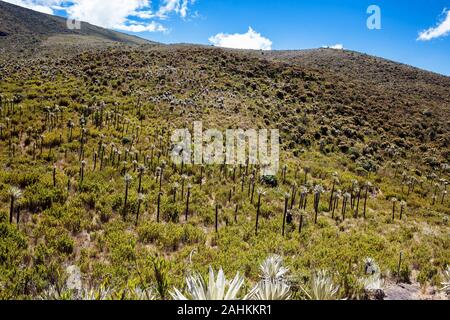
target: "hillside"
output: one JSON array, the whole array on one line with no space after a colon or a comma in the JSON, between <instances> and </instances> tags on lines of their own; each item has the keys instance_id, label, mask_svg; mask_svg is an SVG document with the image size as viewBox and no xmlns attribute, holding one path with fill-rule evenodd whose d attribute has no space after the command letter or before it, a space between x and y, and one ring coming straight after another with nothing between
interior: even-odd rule
<instances>
[{"instance_id":1,"label":"hillside","mask_svg":"<svg viewBox=\"0 0 450 320\"><path fill-rule=\"evenodd\" d=\"M210 265L217 271L222 266L228 279L239 272L246 278L239 299L260 280L260 265L271 253L280 255L289 271L286 285L291 299L308 299L318 273L333 289L329 299L447 299L442 283L448 282L450 258L448 182L450 178L450 95L450 78L355 52L326 49L289 52L255 52L190 45L93 46L77 40L77 51L59 46L68 41L60 27L34 26L45 35L37 35L22 19L20 10L11 12L8 34L20 29L15 36L39 40L26 48L42 53L43 37L46 49L57 47L60 55L28 54L1 60L0 95L0 299L78 299L83 298L138 299L171 299L174 286L186 293L185 279L195 271L206 274ZM203 128L279 129L281 137L281 170L274 177L261 177L259 165L222 166L174 165L170 156L172 130L193 127L194 121L203 121ZM68 285L76 274L78 290ZM102 38L97 33L87 37Z\"/></svg>"},{"instance_id":2,"label":"hillside","mask_svg":"<svg viewBox=\"0 0 450 320\"><path fill-rule=\"evenodd\" d=\"M450 98L448 94L449 77L444 76L402 64L376 57L347 50L319 49L316 50L288 51L275 51L268 53L269 57L275 60L288 62L303 67L332 74L338 75L342 78L350 79L365 84L376 85L393 93L399 91L407 95L412 96L419 94L421 99L430 100L437 98L437 102L448 103ZM443 97L446 101L440 101Z\"/></svg>"},{"instance_id":3,"label":"hillside","mask_svg":"<svg viewBox=\"0 0 450 320\"><path fill-rule=\"evenodd\" d=\"M62 45L68 41L73 43L75 39L80 44L87 41L91 43L95 40L96 44L110 45L115 44L129 44L134 45L147 44L152 43L144 39L113 31L98 27L81 21L81 29L77 30L72 30L68 28L66 19L33 11L25 8L1 1L0 2L0 48L4 50L13 51L17 54L21 51L29 49L35 49L48 41L55 45L55 43Z\"/></svg>"}]
</instances>

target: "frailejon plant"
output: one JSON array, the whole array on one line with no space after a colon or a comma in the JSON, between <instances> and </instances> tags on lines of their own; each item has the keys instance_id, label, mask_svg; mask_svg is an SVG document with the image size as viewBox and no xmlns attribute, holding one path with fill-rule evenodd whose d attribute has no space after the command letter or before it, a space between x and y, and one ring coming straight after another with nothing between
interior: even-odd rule
<instances>
[{"instance_id":1,"label":"frailejon plant","mask_svg":"<svg viewBox=\"0 0 450 320\"><path fill-rule=\"evenodd\" d=\"M332 207L332 219L336 218L335 217L335 213L338 208L340 199L342 199L342 192L341 190L337 190L337 192L335 194Z\"/></svg>"},{"instance_id":2,"label":"frailejon plant","mask_svg":"<svg viewBox=\"0 0 450 320\"><path fill-rule=\"evenodd\" d=\"M404 212L405 208L406 210L407 205L406 201L402 200L400 203L400 220L402 220Z\"/></svg>"},{"instance_id":3,"label":"frailejon plant","mask_svg":"<svg viewBox=\"0 0 450 320\"><path fill-rule=\"evenodd\" d=\"M157 223L160 223L160 216L161 202L161 198L163 194L162 192L158 192L157 201L157 212L156 217Z\"/></svg>"},{"instance_id":4,"label":"frailejon plant","mask_svg":"<svg viewBox=\"0 0 450 320\"><path fill-rule=\"evenodd\" d=\"M94 152L94 156L93 163L94 163L93 166L93 171L97 170L96 169L97 163L98 153L96 152Z\"/></svg>"},{"instance_id":5,"label":"frailejon plant","mask_svg":"<svg viewBox=\"0 0 450 320\"><path fill-rule=\"evenodd\" d=\"M54 284L43 291L37 298L39 300L52 300L67 301L71 300L84 301L118 300L146 301L156 299L152 289L142 289L137 286L132 287L128 285L123 288L114 288L104 285L97 287L83 287L80 291L69 288L65 285L61 287Z\"/></svg>"},{"instance_id":6,"label":"frailejon plant","mask_svg":"<svg viewBox=\"0 0 450 320\"><path fill-rule=\"evenodd\" d=\"M185 217L186 223L188 220L189 212L189 208L191 193L192 185L190 184L188 184L187 189L186 204L185 213Z\"/></svg>"},{"instance_id":7,"label":"frailejon plant","mask_svg":"<svg viewBox=\"0 0 450 320\"><path fill-rule=\"evenodd\" d=\"M282 229L282 235L284 238L285 234L285 226L287 219L288 211L288 207L290 195L287 192L284 197L285 201L283 216Z\"/></svg>"},{"instance_id":8,"label":"frailejon plant","mask_svg":"<svg viewBox=\"0 0 450 320\"><path fill-rule=\"evenodd\" d=\"M287 175L288 167L287 165L284 165L282 169L282 173L283 183L284 184L286 183L286 179Z\"/></svg>"},{"instance_id":9,"label":"frailejon plant","mask_svg":"<svg viewBox=\"0 0 450 320\"><path fill-rule=\"evenodd\" d=\"M200 176L199 180L200 190L201 190L204 180L203 176L205 167L204 167L203 163L201 166L200 164Z\"/></svg>"},{"instance_id":10,"label":"frailejon plant","mask_svg":"<svg viewBox=\"0 0 450 320\"><path fill-rule=\"evenodd\" d=\"M238 300L239 295L241 288L244 283L244 277L237 273L235 277L231 282L227 280L222 269L220 269L216 277L212 268L210 266L209 271L209 279L206 281L200 274L196 273L186 277L186 294L181 293L181 291L176 288L170 294L174 300Z\"/></svg>"},{"instance_id":11,"label":"frailejon plant","mask_svg":"<svg viewBox=\"0 0 450 320\"><path fill-rule=\"evenodd\" d=\"M343 196L342 213L342 220L344 221L346 217L347 205L351 198L351 194L349 192L345 192Z\"/></svg>"},{"instance_id":12,"label":"frailejon plant","mask_svg":"<svg viewBox=\"0 0 450 320\"><path fill-rule=\"evenodd\" d=\"M302 186L301 188L300 186L300 196L299 209L301 209L305 210L307 205L307 201L308 189L306 186Z\"/></svg>"},{"instance_id":13,"label":"frailejon plant","mask_svg":"<svg viewBox=\"0 0 450 320\"><path fill-rule=\"evenodd\" d=\"M53 182L53 187L56 188L56 165L54 165L53 168L52 176Z\"/></svg>"},{"instance_id":14,"label":"frailejon plant","mask_svg":"<svg viewBox=\"0 0 450 320\"><path fill-rule=\"evenodd\" d=\"M315 214L314 223L317 224L319 210L320 198L322 193L324 193L324 190L322 186L320 185L316 185L313 191L314 195L314 208Z\"/></svg>"},{"instance_id":15,"label":"frailejon plant","mask_svg":"<svg viewBox=\"0 0 450 320\"><path fill-rule=\"evenodd\" d=\"M184 201L184 194L185 184L188 178L188 176L186 175L182 175L181 178L182 183L181 184L181 200Z\"/></svg>"},{"instance_id":16,"label":"frailejon plant","mask_svg":"<svg viewBox=\"0 0 450 320\"><path fill-rule=\"evenodd\" d=\"M162 171L161 167L157 167L155 170L155 181L158 182L161 176L161 171ZM160 190L158 191L161 191L161 187Z\"/></svg>"},{"instance_id":17,"label":"frailejon plant","mask_svg":"<svg viewBox=\"0 0 450 320\"><path fill-rule=\"evenodd\" d=\"M301 287L302 290L306 296L310 300L316 300L320 301L327 300L339 300L338 294L340 287L334 283L332 277L324 270L322 270L317 272L313 273L309 283L308 289Z\"/></svg>"},{"instance_id":18,"label":"frailejon plant","mask_svg":"<svg viewBox=\"0 0 450 320\"><path fill-rule=\"evenodd\" d=\"M434 191L432 197L432 205L434 206L438 200L437 201L438 197L438 194L440 187L439 183L435 183L434 186Z\"/></svg>"},{"instance_id":19,"label":"frailejon plant","mask_svg":"<svg viewBox=\"0 0 450 320\"><path fill-rule=\"evenodd\" d=\"M22 192L19 188L15 187L11 187L9 191L10 201L10 213L9 222L11 225L13 221L13 217L15 209L15 204L19 198L20 199L22 196ZM19 222L19 211L17 214L17 225Z\"/></svg>"},{"instance_id":20,"label":"frailejon plant","mask_svg":"<svg viewBox=\"0 0 450 320\"><path fill-rule=\"evenodd\" d=\"M161 168L159 176L159 184L160 182L159 188L161 192L162 188L164 177L164 171L166 167L166 163L167 162L163 161L161 163L160 169Z\"/></svg>"},{"instance_id":21,"label":"frailejon plant","mask_svg":"<svg viewBox=\"0 0 450 320\"><path fill-rule=\"evenodd\" d=\"M215 208L215 231L217 235L218 232L218 221L219 209L219 205L220 204L216 203Z\"/></svg>"},{"instance_id":22,"label":"frailejon plant","mask_svg":"<svg viewBox=\"0 0 450 320\"><path fill-rule=\"evenodd\" d=\"M71 185L72 174L69 170L66 174L67 178L67 193L70 193Z\"/></svg>"},{"instance_id":23,"label":"frailejon plant","mask_svg":"<svg viewBox=\"0 0 450 320\"><path fill-rule=\"evenodd\" d=\"M82 160L81 162L80 173L80 185L82 185L84 180L85 166L86 168L87 162L86 160Z\"/></svg>"},{"instance_id":24,"label":"frailejon plant","mask_svg":"<svg viewBox=\"0 0 450 320\"><path fill-rule=\"evenodd\" d=\"M173 185L172 191L173 193L173 203L176 203L176 198L179 186L179 185L176 181Z\"/></svg>"},{"instance_id":25,"label":"frailejon plant","mask_svg":"<svg viewBox=\"0 0 450 320\"><path fill-rule=\"evenodd\" d=\"M292 185L291 190L291 200L290 209L292 210L294 208L297 192L297 184L295 181Z\"/></svg>"},{"instance_id":26,"label":"frailejon plant","mask_svg":"<svg viewBox=\"0 0 450 320\"><path fill-rule=\"evenodd\" d=\"M126 219L126 217L128 213L128 201L129 191L129 187L133 179L131 175L127 174L124 176L125 186L125 191L124 202L123 211L122 213L123 219Z\"/></svg>"},{"instance_id":27,"label":"frailejon plant","mask_svg":"<svg viewBox=\"0 0 450 320\"><path fill-rule=\"evenodd\" d=\"M141 193L142 191L142 178L144 174L146 169L145 166L141 165L138 168L139 183L138 186L138 193Z\"/></svg>"},{"instance_id":28,"label":"frailejon plant","mask_svg":"<svg viewBox=\"0 0 450 320\"><path fill-rule=\"evenodd\" d=\"M355 189L356 200L356 205L354 217L357 219L359 216L359 209L361 194L361 188L357 187Z\"/></svg>"},{"instance_id":29,"label":"frailejon plant","mask_svg":"<svg viewBox=\"0 0 450 320\"><path fill-rule=\"evenodd\" d=\"M255 182L255 177L252 173L250 180L249 188L250 194L250 203L254 204L253 203L255 188L256 183Z\"/></svg>"},{"instance_id":30,"label":"frailejon plant","mask_svg":"<svg viewBox=\"0 0 450 320\"><path fill-rule=\"evenodd\" d=\"M364 273L365 275L369 275L380 274L381 272L380 268L376 262L375 259L368 257L364 259Z\"/></svg>"},{"instance_id":31,"label":"frailejon plant","mask_svg":"<svg viewBox=\"0 0 450 320\"><path fill-rule=\"evenodd\" d=\"M369 182L368 181L365 185L365 191L364 202L364 206L363 217L366 218L367 204L369 191L372 186L373 185Z\"/></svg>"},{"instance_id":32,"label":"frailejon plant","mask_svg":"<svg viewBox=\"0 0 450 320\"><path fill-rule=\"evenodd\" d=\"M359 191L359 182L357 180L353 180L352 183L351 191L350 193L351 197L350 202L352 211L355 208L357 192Z\"/></svg>"},{"instance_id":33,"label":"frailejon plant","mask_svg":"<svg viewBox=\"0 0 450 320\"><path fill-rule=\"evenodd\" d=\"M332 186L329 203L329 207L328 211L331 212L334 206L333 198L335 194L335 188L339 183L338 173L334 172L332 177L333 181Z\"/></svg>"},{"instance_id":34,"label":"frailejon plant","mask_svg":"<svg viewBox=\"0 0 450 320\"><path fill-rule=\"evenodd\" d=\"M394 197L391 199L392 205L392 221L396 220L395 219L396 205L396 204L398 201L398 199Z\"/></svg>"},{"instance_id":35,"label":"frailejon plant","mask_svg":"<svg viewBox=\"0 0 450 320\"><path fill-rule=\"evenodd\" d=\"M377 300L381 300L385 297L384 288L384 282L381 275L381 271L378 265L374 259L368 257L364 261L364 274L366 275L358 280L361 285L364 289L367 298L373 298Z\"/></svg>"},{"instance_id":36,"label":"frailejon plant","mask_svg":"<svg viewBox=\"0 0 450 320\"><path fill-rule=\"evenodd\" d=\"M301 234L303 229L304 222L304 218L306 214L306 211L302 209L294 209L293 211L293 215L294 217L298 217L299 221L299 229L298 227L299 234Z\"/></svg>"},{"instance_id":37,"label":"frailejon plant","mask_svg":"<svg viewBox=\"0 0 450 320\"><path fill-rule=\"evenodd\" d=\"M289 300L291 297L291 289L287 279L288 269L283 266L283 260L281 256L277 255L271 255L260 266L260 277L261 279L255 287L245 296L244 300Z\"/></svg>"},{"instance_id":38,"label":"frailejon plant","mask_svg":"<svg viewBox=\"0 0 450 320\"><path fill-rule=\"evenodd\" d=\"M272 281L277 280L284 280L290 269L283 267L283 258L278 255L270 255L260 266L260 277L264 280Z\"/></svg>"},{"instance_id":39,"label":"frailejon plant","mask_svg":"<svg viewBox=\"0 0 450 320\"><path fill-rule=\"evenodd\" d=\"M232 188L230 188L228 196L228 203L231 203L232 198L236 191L235 190L235 186L232 186Z\"/></svg>"},{"instance_id":40,"label":"frailejon plant","mask_svg":"<svg viewBox=\"0 0 450 320\"><path fill-rule=\"evenodd\" d=\"M84 157L85 149L84 149L86 142L86 138L87 130L86 128L82 128L82 134L80 140L80 144L79 159L80 161L84 159Z\"/></svg>"},{"instance_id":41,"label":"frailejon plant","mask_svg":"<svg viewBox=\"0 0 450 320\"><path fill-rule=\"evenodd\" d=\"M113 289L109 287L103 285L97 288L93 287L94 288L83 288L82 292L78 295L80 296L79 300L92 301L96 301L107 300L111 297L113 293Z\"/></svg>"},{"instance_id":42,"label":"frailejon plant","mask_svg":"<svg viewBox=\"0 0 450 320\"><path fill-rule=\"evenodd\" d=\"M276 282L261 280L252 290L245 298L245 300L262 300L266 301L277 300L289 300L291 297L290 286L283 281L274 281Z\"/></svg>"},{"instance_id":43,"label":"frailejon plant","mask_svg":"<svg viewBox=\"0 0 450 320\"><path fill-rule=\"evenodd\" d=\"M447 294L450 294L450 266L447 266L447 268L443 273L443 278L441 291L443 291Z\"/></svg>"},{"instance_id":44,"label":"frailejon plant","mask_svg":"<svg viewBox=\"0 0 450 320\"><path fill-rule=\"evenodd\" d=\"M446 195L447 197L448 191L446 190L442 190L442 192L441 205L443 205L445 201Z\"/></svg>"}]
</instances>

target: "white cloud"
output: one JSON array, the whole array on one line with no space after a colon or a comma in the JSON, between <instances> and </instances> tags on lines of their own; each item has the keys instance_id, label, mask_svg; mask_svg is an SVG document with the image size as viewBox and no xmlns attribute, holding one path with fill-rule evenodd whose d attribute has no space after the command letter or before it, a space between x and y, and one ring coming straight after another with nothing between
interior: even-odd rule
<instances>
[{"instance_id":1,"label":"white cloud","mask_svg":"<svg viewBox=\"0 0 450 320\"><path fill-rule=\"evenodd\" d=\"M144 31L148 31L147 29L150 25L149 23L141 22L132 22L128 17L137 13L139 10L147 8L150 4L148 0L129 0L125 1L121 0L73 0L73 4L66 9L67 13L70 18L82 21L86 21L92 24L107 28L130 31L130 25L134 25L134 29L138 27Z\"/></svg>"},{"instance_id":2,"label":"white cloud","mask_svg":"<svg viewBox=\"0 0 450 320\"><path fill-rule=\"evenodd\" d=\"M168 30L163 25L155 21L155 19L167 19L168 15L173 13L182 17L186 17L191 4L195 3L195 0L160 0L161 5L158 10L152 12L152 5L151 0L5 0L5 1L37 11L53 15L55 10L64 10L69 18L83 21L106 28L134 32L163 32Z\"/></svg>"},{"instance_id":3,"label":"white cloud","mask_svg":"<svg viewBox=\"0 0 450 320\"><path fill-rule=\"evenodd\" d=\"M152 12L153 11L148 10L144 10L142 11L137 11L131 14L133 16L143 19L151 19L156 17L157 15Z\"/></svg>"},{"instance_id":4,"label":"white cloud","mask_svg":"<svg viewBox=\"0 0 450 320\"><path fill-rule=\"evenodd\" d=\"M444 9L443 14L445 16L443 20L435 27L433 27L419 33L419 36L417 40L423 41L427 41L432 40L432 39L441 37L446 36L450 33L450 10Z\"/></svg>"},{"instance_id":5,"label":"white cloud","mask_svg":"<svg viewBox=\"0 0 450 320\"><path fill-rule=\"evenodd\" d=\"M241 49L264 50L272 50L272 41L253 30L250 26L248 32L243 34L228 34L220 33L214 36L209 38L210 43L211 43L215 46L221 47Z\"/></svg>"},{"instance_id":6,"label":"white cloud","mask_svg":"<svg viewBox=\"0 0 450 320\"><path fill-rule=\"evenodd\" d=\"M181 17L185 18L187 15L188 9L188 5L190 4L194 4L196 0L163 0L163 4L159 9L157 15L161 18L166 18L168 14L172 13L173 12L180 15Z\"/></svg>"},{"instance_id":7,"label":"white cloud","mask_svg":"<svg viewBox=\"0 0 450 320\"><path fill-rule=\"evenodd\" d=\"M54 10L53 9L60 5L63 1L61 0L3 0L3 1L23 7L36 11L43 13L49 14L53 14Z\"/></svg>"},{"instance_id":8,"label":"white cloud","mask_svg":"<svg viewBox=\"0 0 450 320\"><path fill-rule=\"evenodd\" d=\"M119 29L124 31L135 32L133 33L148 32L164 32L168 30L165 27L160 24L153 21L152 22L145 25L141 24L137 24L121 25Z\"/></svg>"},{"instance_id":9,"label":"white cloud","mask_svg":"<svg viewBox=\"0 0 450 320\"><path fill-rule=\"evenodd\" d=\"M344 45L342 44L334 44L336 45L328 46L322 46L322 48L326 48L338 50L342 50L344 49Z\"/></svg>"}]
</instances>

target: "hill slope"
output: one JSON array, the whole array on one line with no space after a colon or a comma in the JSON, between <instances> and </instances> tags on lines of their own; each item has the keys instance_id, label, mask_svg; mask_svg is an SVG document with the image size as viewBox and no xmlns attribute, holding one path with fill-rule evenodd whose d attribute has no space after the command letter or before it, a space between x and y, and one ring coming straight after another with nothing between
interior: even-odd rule
<instances>
[{"instance_id":1,"label":"hill slope","mask_svg":"<svg viewBox=\"0 0 450 320\"><path fill-rule=\"evenodd\" d=\"M8 3L0 1L0 48L18 51L18 50L33 49L50 39L50 41L57 39L57 43L64 44L65 41L81 43L89 41L96 40L96 43L104 42L104 44L118 43L125 44L149 44L151 42L141 38L106 29L82 22L80 30L72 30L68 28L66 19L38 12Z\"/></svg>"},{"instance_id":2,"label":"hill slope","mask_svg":"<svg viewBox=\"0 0 450 320\"><path fill-rule=\"evenodd\" d=\"M341 77L373 85L382 86L395 92L399 90L407 94L412 95L421 94L423 99L446 98L446 102L450 102L450 98L447 92L450 79L449 77L430 72L392 61L356 52L345 50L321 49L313 50L289 51L274 51L267 54L270 58L279 61L283 61L323 73L340 75Z\"/></svg>"}]
</instances>

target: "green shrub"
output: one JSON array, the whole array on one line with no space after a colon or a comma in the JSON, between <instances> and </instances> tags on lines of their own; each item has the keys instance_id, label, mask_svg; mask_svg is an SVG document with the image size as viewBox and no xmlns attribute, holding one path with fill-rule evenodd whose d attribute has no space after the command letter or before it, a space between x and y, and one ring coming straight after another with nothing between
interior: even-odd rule
<instances>
[{"instance_id":1,"label":"green shrub","mask_svg":"<svg viewBox=\"0 0 450 320\"><path fill-rule=\"evenodd\" d=\"M154 243L159 239L162 233L163 226L159 224L151 222L147 222L139 227L138 230L138 236L140 241L147 244Z\"/></svg>"},{"instance_id":2,"label":"green shrub","mask_svg":"<svg viewBox=\"0 0 450 320\"><path fill-rule=\"evenodd\" d=\"M53 203L58 203L62 204L66 201L67 195L64 189L50 187L41 183L36 184L26 188L24 194L24 204L26 208L32 212L36 213L47 209L51 207Z\"/></svg>"},{"instance_id":3,"label":"green shrub","mask_svg":"<svg viewBox=\"0 0 450 320\"><path fill-rule=\"evenodd\" d=\"M184 234L183 239L183 243L188 244L193 244L202 243L206 240L206 236L202 230L198 228L188 224L183 226L183 230Z\"/></svg>"},{"instance_id":4,"label":"green shrub","mask_svg":"<svg viewBox=\"0 0 450 320\"><path fill-rule=\"evenodd\" d=\"M180 219L180 215L183 213L183 209L184 207L182 204L172 203L167 202L161 205L161 216L163 220L167 222L178 223Z\"/></svg>"},{"instance_id":5,"label":"green shrub","mask_svg":"<svg viewBox=\"0 0 450 320\"><path fill-rule=\"evenodd\" d=\"M70 254L73 252L74 246L74 242L72 238L65 234L63 234L57 241L56 247L59 252L65 254Z\"/></svg>"}]
</instances>

